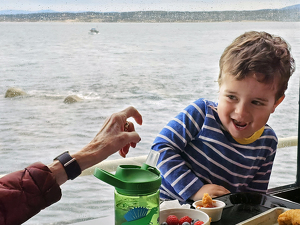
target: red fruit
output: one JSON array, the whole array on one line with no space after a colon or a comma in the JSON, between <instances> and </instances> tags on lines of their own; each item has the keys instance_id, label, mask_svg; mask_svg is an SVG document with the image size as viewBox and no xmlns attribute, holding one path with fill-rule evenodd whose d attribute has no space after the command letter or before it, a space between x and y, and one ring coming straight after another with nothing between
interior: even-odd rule
<instances>
[{"instance_id":1,"label":"red fruit","mask_svg":"<svg viewBox=\"0 0 300 225\"><path fill-rule=\"evenodd\" d=\"M169 215L167 218L166 223L169 225L178 225L179 223L179 222L178 218L174 215Z\"/></svg>"},{"instance_id":2,"label":"red fruit","mask_svg":"<svg viewBox=\"0 0 300 225\"><path fill-rule=\"evenodd\" d=\"M205 223L202 221L197 221L197 222L193 224L195 225L203 225Z\"/></svg>"},{"instance_id":3,"label":"red fruit","mask_svg":"<svg viewBox=\"0 0 300 225\"><path fill-rule=\"evenodd\" d=\"M185 216L181 218L180 217L179 224L180 225L181 225L185 222L189 222L191 225L192 220L189 216Z\"/></svg>"}]
</instances>

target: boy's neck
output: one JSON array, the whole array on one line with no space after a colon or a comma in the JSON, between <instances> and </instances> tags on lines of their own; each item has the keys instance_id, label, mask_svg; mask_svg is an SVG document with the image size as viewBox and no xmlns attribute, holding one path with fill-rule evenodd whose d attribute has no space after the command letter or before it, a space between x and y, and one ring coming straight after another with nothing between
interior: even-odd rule
<instances>
[{"instance_id":1,"label":"boy's neck","mask_svg":"<svg viewBox=\"0 0 300 225\"><path fill-rule=\"evenodd\" d=\"M252 143L258 139L262 134L264 132L264 128L263 126L260 130L256 131L253 135L248 138L234 138L233 136L234 140L235 140L240 144L248 144Z\"/></svg>"}]
</instances>

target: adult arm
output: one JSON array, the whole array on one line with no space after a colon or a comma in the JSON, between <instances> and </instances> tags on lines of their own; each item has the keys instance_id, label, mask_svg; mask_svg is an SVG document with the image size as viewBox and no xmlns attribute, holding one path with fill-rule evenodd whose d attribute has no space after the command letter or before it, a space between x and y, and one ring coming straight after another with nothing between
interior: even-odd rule
<instances>
[{"instance_id":1,"label":"adult arm","mask_svg":"<svg viewBox=\"0 0 300 225\"><path fill-rule=\"evenodd\" d=\"M10 225L21 224L45 208L58 201L61 197L61 190L55 179L55 178L47 166L41 163L35 163L22 170L11 173L5 176L0 179L0 225Z\"/></svg>"},{"instance_id":2,"label":"adult arm","mask_svg":"<svg viewBox=\"0 0 300 225\"><path fill-rule=\"evenodd\" d=\"M23 170L8 174L0 179L0 224L9 225L21 224L36 214L43 209L58 201L61 197L61 190L59 186L66 182L68 178L64 168L57 159L47 167L41 163L36 163ZM81 169L84 170L102 161L119 150L120 155L125 157L130 147L134 147L142 139L135 131L133 123L129 122L129 127L125 133L124 126L128 117L133 117L138 124L142 125L142 118L138 111L132 106L120 112L112 114L105 122L102 128L92 141L79 151L71 155L78 163Z\"/></svg>"}]
</instances>

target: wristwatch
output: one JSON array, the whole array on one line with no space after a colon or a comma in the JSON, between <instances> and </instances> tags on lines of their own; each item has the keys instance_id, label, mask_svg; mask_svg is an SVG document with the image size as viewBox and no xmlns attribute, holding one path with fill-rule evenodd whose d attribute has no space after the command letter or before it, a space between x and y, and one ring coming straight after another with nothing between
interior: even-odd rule
<instances>
[{"instance_id":1,"label":"wristwatch","mask_svg":"<svg viewBox=\"0 0 300 225\"><path fill-rule=\"evenodd\" d=\"M72 179L74 179L82 173L81 169L76 159L71 157L68 151L64 152L55 158L54 160L58 160L63 166L68 177L68 179L74 180Z\"/></svg>"}]
</instances>

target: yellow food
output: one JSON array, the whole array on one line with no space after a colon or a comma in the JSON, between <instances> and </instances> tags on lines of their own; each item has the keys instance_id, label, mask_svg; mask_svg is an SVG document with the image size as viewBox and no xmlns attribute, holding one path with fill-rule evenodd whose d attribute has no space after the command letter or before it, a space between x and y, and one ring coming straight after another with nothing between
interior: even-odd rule
<instances>
[{"instance_id":1,"label":"yellow food","mask_svg":"<svg viewBox=\"0 0 300 225\"><path fill-rule=\"evenodd\" d=\"M279 215L278 220L278 224L281 225L300 225L300 209L291 209Z\"/></svg>"},{"instance_id":2,"label":"yellow food","mask_svg":"<svg viewBox=\"0 0 300 225\"><path fill-rule=\"evenodd\" d=\"M214 207L212 198L210 197L208 193L204 193L202 200L202 203L203 207L210 208Z\"/></svg>"}]
</instances>

